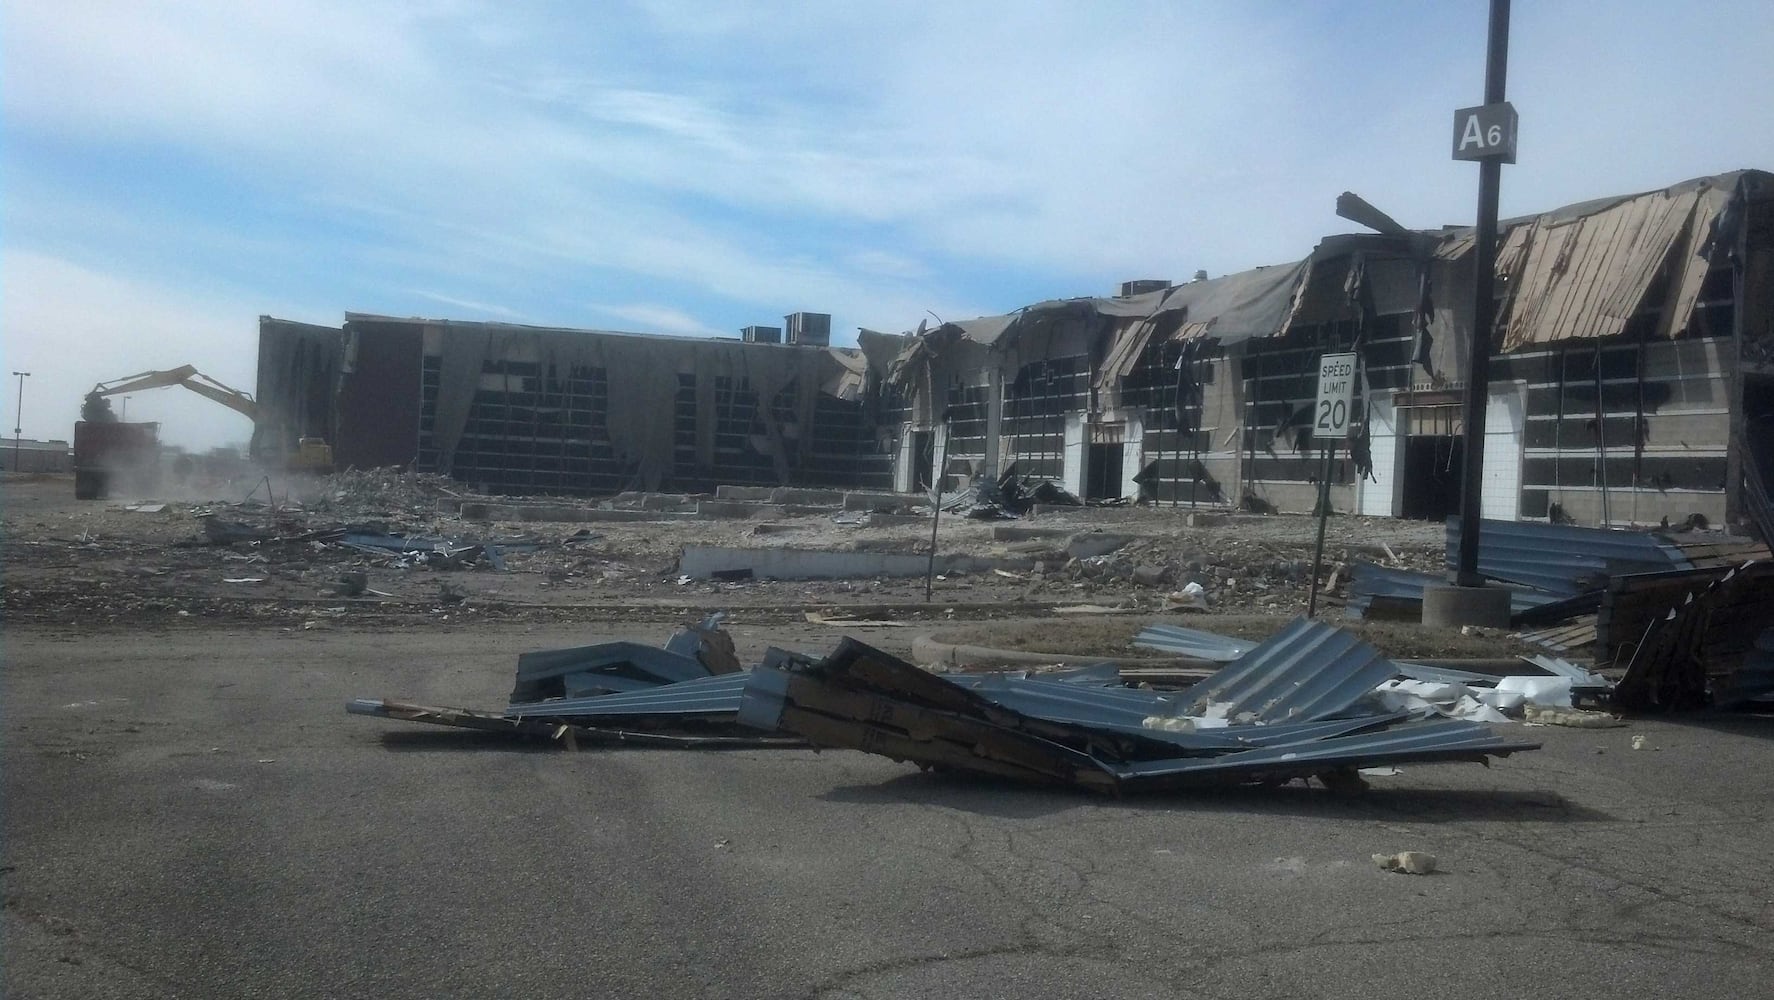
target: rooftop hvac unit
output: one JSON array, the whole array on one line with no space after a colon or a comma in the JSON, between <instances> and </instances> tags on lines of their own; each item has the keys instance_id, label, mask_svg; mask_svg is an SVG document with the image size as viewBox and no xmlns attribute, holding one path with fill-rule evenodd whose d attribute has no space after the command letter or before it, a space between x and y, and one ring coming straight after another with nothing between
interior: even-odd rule
<instances>
[{"instance_id":1,"label":"rooftop hvac unit","mask_svg":"<svg viewBox=\"0 0 1774 1000\"><path fill-rule=\"evenodd\" d=\"M798 312L785 316L786 338L787 343L812 346L829 346L831 325L831 316L827 314L806 312Z\"/></svg>"},{"instance_id":2,"label":"rooftop hvac unit","mask_svg":"<svg viewBox=\"0 0 1774 1000\"><path fill-rule=\"evenodd\" d=\"M783 332L781 327L752 325L741 329L742 337L745 342L779 344L783 342Z\"/></svg>"},{"instance_id":3,"label":"rooftop hvac unit","mask_svg":"<svg viewBox=\"0 0 1774 1000\"><path fill-rule=\"evenodd\" d=\"M1161 279L1137 279L1129 281L1122 282L1119 287L1118 297L1129 297L1167 289L1173 286L1170 281Z\"/></svg>"}]
</instances>

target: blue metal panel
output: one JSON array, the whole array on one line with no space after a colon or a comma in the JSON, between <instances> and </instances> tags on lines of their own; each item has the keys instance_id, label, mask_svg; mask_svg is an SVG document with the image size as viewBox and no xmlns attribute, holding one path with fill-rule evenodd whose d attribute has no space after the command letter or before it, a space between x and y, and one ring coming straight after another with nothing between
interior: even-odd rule
<instances>
[{"instance_id":1,"label":"blue metal panel","mask_svg":"<svg viewBox=\"0 0 1774 1000\"><path fill-rule=\"evenodd\" d=\"M773 733L777 730L786 704L789 675L785 670L766 666L761 666L749 672L747 683L743 686L737 718L739 724Z\"/></svg>"},{"instance_id":2,"label":"blue metal panel","mask_svg":"<svg viewBox=\"0 0 1774 1000\"><path fill-rule=\"evenodd\" d=\"M1774 700L1774 629L1766 629L1760 633L1741 666L1730 677L1722 679L1713 690L1714 703L1719 706L1735 705L1746 702Z\"/></svg>"},{"instance_id":3,"label":"blue metal panel","mask_svg":"<svg viewBox=\"0 0 1774 1000\"><path fill-rule=\"evenodd\" d=\"M1187 714L1204 714L1210 702L1232 703L1229 719L1266 722L1323 720L1346 712L1381 683L1397 675L1396 666L1371 646L1347 633L1320 622L1299 618L1228 666L1188 689L1180 697Z\"/></svg>"},{"instance_id":4,"label":"blue metal panel","mask_svg":"<svg viewBox=\"0 0 1774 1000\"><path fill-rule=\"evenodd\" d=\"M1652 533L1517 521L1485 520L1481 522L1478 567L1481 574L1492 579L1525 584L1566 598L1601 586L1608 577L1627 573L1650 572L1692 568L1692 564L1678 547ZM1452 569L1457 563L1460 535L1459 519L1451 516L1446 523L1446 565Z\"/></svg>"},{"instance_id":5,"label":"blue metal panel","mask_svg":"<svg viewBox=\"0 0 1774 1000\"><path fill-rule=\"evenodd\" d=\"M1255 647L1257 643L1224 636L1202 630L1179 626L1161 625L1150 625L1140 631L1133 640L1135 646L1213 662L1231 662Z\"/></svg>"},{"instance_id":6,"label":"blue metal panel","mask_svg":"<svg viewBox=\"0 0 1774 1000\"><path fill-rule=\"evenodd\" d=\"M1116 765L1112 768L1123 780L1190 774L1201 775L1243 771L1263 773L1276 769L1306 774L1321 770L1485 754L1502 754L1538 748L1538 744L1502 740L1483 724L1449 720L1436 720L1400 725L1378 731L1222 755L1217 757L1133 762Z\"/></svg>"},{"instance_id":7,"label":"blue metal panel","mask_svg":"<svg viewBox=\"0 0 1774 1000\"><path fill-rule=\"evenodd\" d=\"M741 692L748 678L748 671L708 677L636 691L583 698L512 704L507 711L509 716L564 718L660 715L694 715L735 714L739 709Z\"/></svg>"},{"instance_id":8,"label":"blue metal panel","mask_svg":"<svg viewBox=\"0 0 1774 1000\"><path fill-rule=\"evenodd\" d=\"M1384 567L1366 562L1358 561L1352 564L1348 599L1345 606L1351 617L1363 617L1375 597L1406 601L1421 602L1425 587L1446 585L1445 576ZM1519 615L1532 609L1560 601L1558 595L1532 590L1520 585L1510 587L1511 616Z\"/></svg>"}]
</instances>

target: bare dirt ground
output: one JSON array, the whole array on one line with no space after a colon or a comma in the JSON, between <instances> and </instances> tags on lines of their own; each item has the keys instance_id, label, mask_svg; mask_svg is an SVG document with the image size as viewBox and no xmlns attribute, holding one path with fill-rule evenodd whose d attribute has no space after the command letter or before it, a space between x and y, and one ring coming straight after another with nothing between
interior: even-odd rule
<instances>
[{"instance_id":1,"label":"bare dirt ground","mask_svg":"<svg viewBox=\"0 0 1774 1000\"><path fill-rule=\"evenodd\" d=\"M1523 729L1546 747L1495 764L1408 767L1353 800L1299 785L1115 801L950 776L851 751L564 751L345 715L353 696L498 708L520 652L615 639L660 643L677 623L726 608L742 660L774 645L820 654L846 633L903 655L919 632L954 629L1008 644L1117 647L1191 577L1208 588L1210 610L1166 618L1255 638L1303 608L1312 521L1277 517L1191 530L1169 511L1077 512L1028 522L1135 534L1128 551L1011 580L991 573L942 581L929 605L918 581L677 583L673 556L685 542L917 546L929 531L847 527L820 516L776 518L790 530L760 536L749 521L587 525L468 525L439 513L422 484L341 480L280 511L236 506L242 494L188 498L155 513L74 501L66 479L3 482L4 622L0 764L6 806L0 900L8 997L899 997L903 996L1304 997L1563 995L1582 998L1743 997L1764 991L1774 929L1774 879L1767 870L1771 717L1740 715L1638 721L1622 730ZM555 544L509 557L509 569L409 567L328 542L209 545L199 512L299 537L350 523L481 538L528 534ZM1381 543L1418 568L1440 561L1440 526L1335 518L1329 560ZM1496 636L1436 638L1397 624L1369 634L1400 655L1498 655ZM1435 852L1442 871L1426 878L1380 872L1368 855L1401 850ZM951 521L942 528L943 551L997 552L990 525ZM391 597L340 597L331 584L351 571ZM833 626L806 620L819 610L907 624ZM1056 606L1124 606L1128 613L1059 618ZM1135 583L1138 565L1163 566L1165 583Z\"/></svg>"},{"instance_id":2,"label":"bare dirt ground","mask_svg":"<svg viewBox=\"0 0 1774 1000\"><path fill-rule=\"evenodd\" d=\"M666 613L713 607L772 609L797 619L804 608L845 607L853 614L887 606L909 618L992 618L1079 604L1156 612L1165 609L1164 596L1193 581L1205 587L1210 611L1289 617L1305 609L1316 523L1308 517L1236 517L1229 524L1191 529L1176 509L1090 509L1038 515L1018 523L1061 532L1057 538L1019 542L993 541L994 523L944 517L937 542L940 552L1034 560L1033 570L943 577L926 612L923 580L867 579L807 582L680 582L676 558L686 544L926 553L931 542L928 523L878 528L839 523L831 515L759 511L759 520L718 519L596 524L476 524L438 511L448 487L427 478L370 473L278 486L274 508L262 488L245 504L238 486L144 511L128 501L78 502L64 477L21 477L5 484L3 609L8 622L187 625L207 621L252 621L300 628L330 621L549 621L618 616L642 607ZM507 551L508 572L413 565L302 536L346 526L401 533L538 543L533 551ZM1330 521L1325 567L1357 557L1386 560L1388 548L1407 567L1433 569L1443 556L1440 525L1346 517ZM212 544L202 528L205 514L297 541ZM1064 552L1068 535L1087 532L1122 534L1132 541L1108 555L1072 561ZM366 573L368 587L389 596L340 597L335 581L353 571Z\"/></svg>"}]
</instances>

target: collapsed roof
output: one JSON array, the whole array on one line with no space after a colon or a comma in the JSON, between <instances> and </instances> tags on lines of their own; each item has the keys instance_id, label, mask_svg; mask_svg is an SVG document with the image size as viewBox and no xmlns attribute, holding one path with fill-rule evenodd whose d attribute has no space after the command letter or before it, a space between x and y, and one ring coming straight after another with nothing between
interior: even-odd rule
<instances>
[{"instance_id":1,"label":"collapsed roof","mask_svg":"<svg viewBox=\"0 0 1774 1000\"><path fill-rule=\"evenodd\" d=\"M1048 357L1057 335L1114 333L1097 374L1102 385L1129 372L1155 337L1236 347L1285 334L1293 325L1320 322L1364 308L1376 314L1422 311L1423 329L1455 322L1447 309L1437 318L1428 293L1464 272L1468 288L1475 238L1471 228L1389 234L1348 234L1326 238L1305 259L1127 297L1088 297L1040 302L1007 314L946 323L914 335L894 366L894 379L912 387L926 378L931 356L981 348L1008 361ZM1562 341L1620 336L1633 316L1656 305L1655 294L1668 289L1656 326L1657 335L1672 339L1688 330L1707 274L1734 248L1747 200L1774 197L1774 173L1744 169L1637 194L1586 202L1502 223L1496 271L1507 294L1497 313L1503 351Z\"/></svg>"}]
</instances>

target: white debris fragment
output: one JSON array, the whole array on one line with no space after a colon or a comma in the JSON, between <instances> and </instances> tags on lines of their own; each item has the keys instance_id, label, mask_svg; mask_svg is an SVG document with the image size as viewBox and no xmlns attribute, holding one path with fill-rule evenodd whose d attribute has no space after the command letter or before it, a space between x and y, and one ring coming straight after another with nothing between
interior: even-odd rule
<instances>
[{"instance_id":1,"label":"white debris fragment","mask_svg":"<svg viewBox=\"0 0 1774 1000\"><path fill-rule=\"evenodd\" d=\"M1524 722L1530 725L1553 725L1574 728L1587 728L1592 729L1624 727L1627 723L1623 720L1607 713L1554 707L1543 707L1530 703L1524 706Z\"/></svg>"},{"instance_id":2,"label":"white debris fragment","mask_svg":"<svg viewBox=\"0 0 1774 1000\"><path fill-rule=\"evenodd\" d=\"M1433 854L1415 851L1407 851L1391 854L1372 854L1372 860L1383 869L1396 872L1420 875L1426 875L1436 871L1437 859Z\"/></svg>"}]
</instances>

